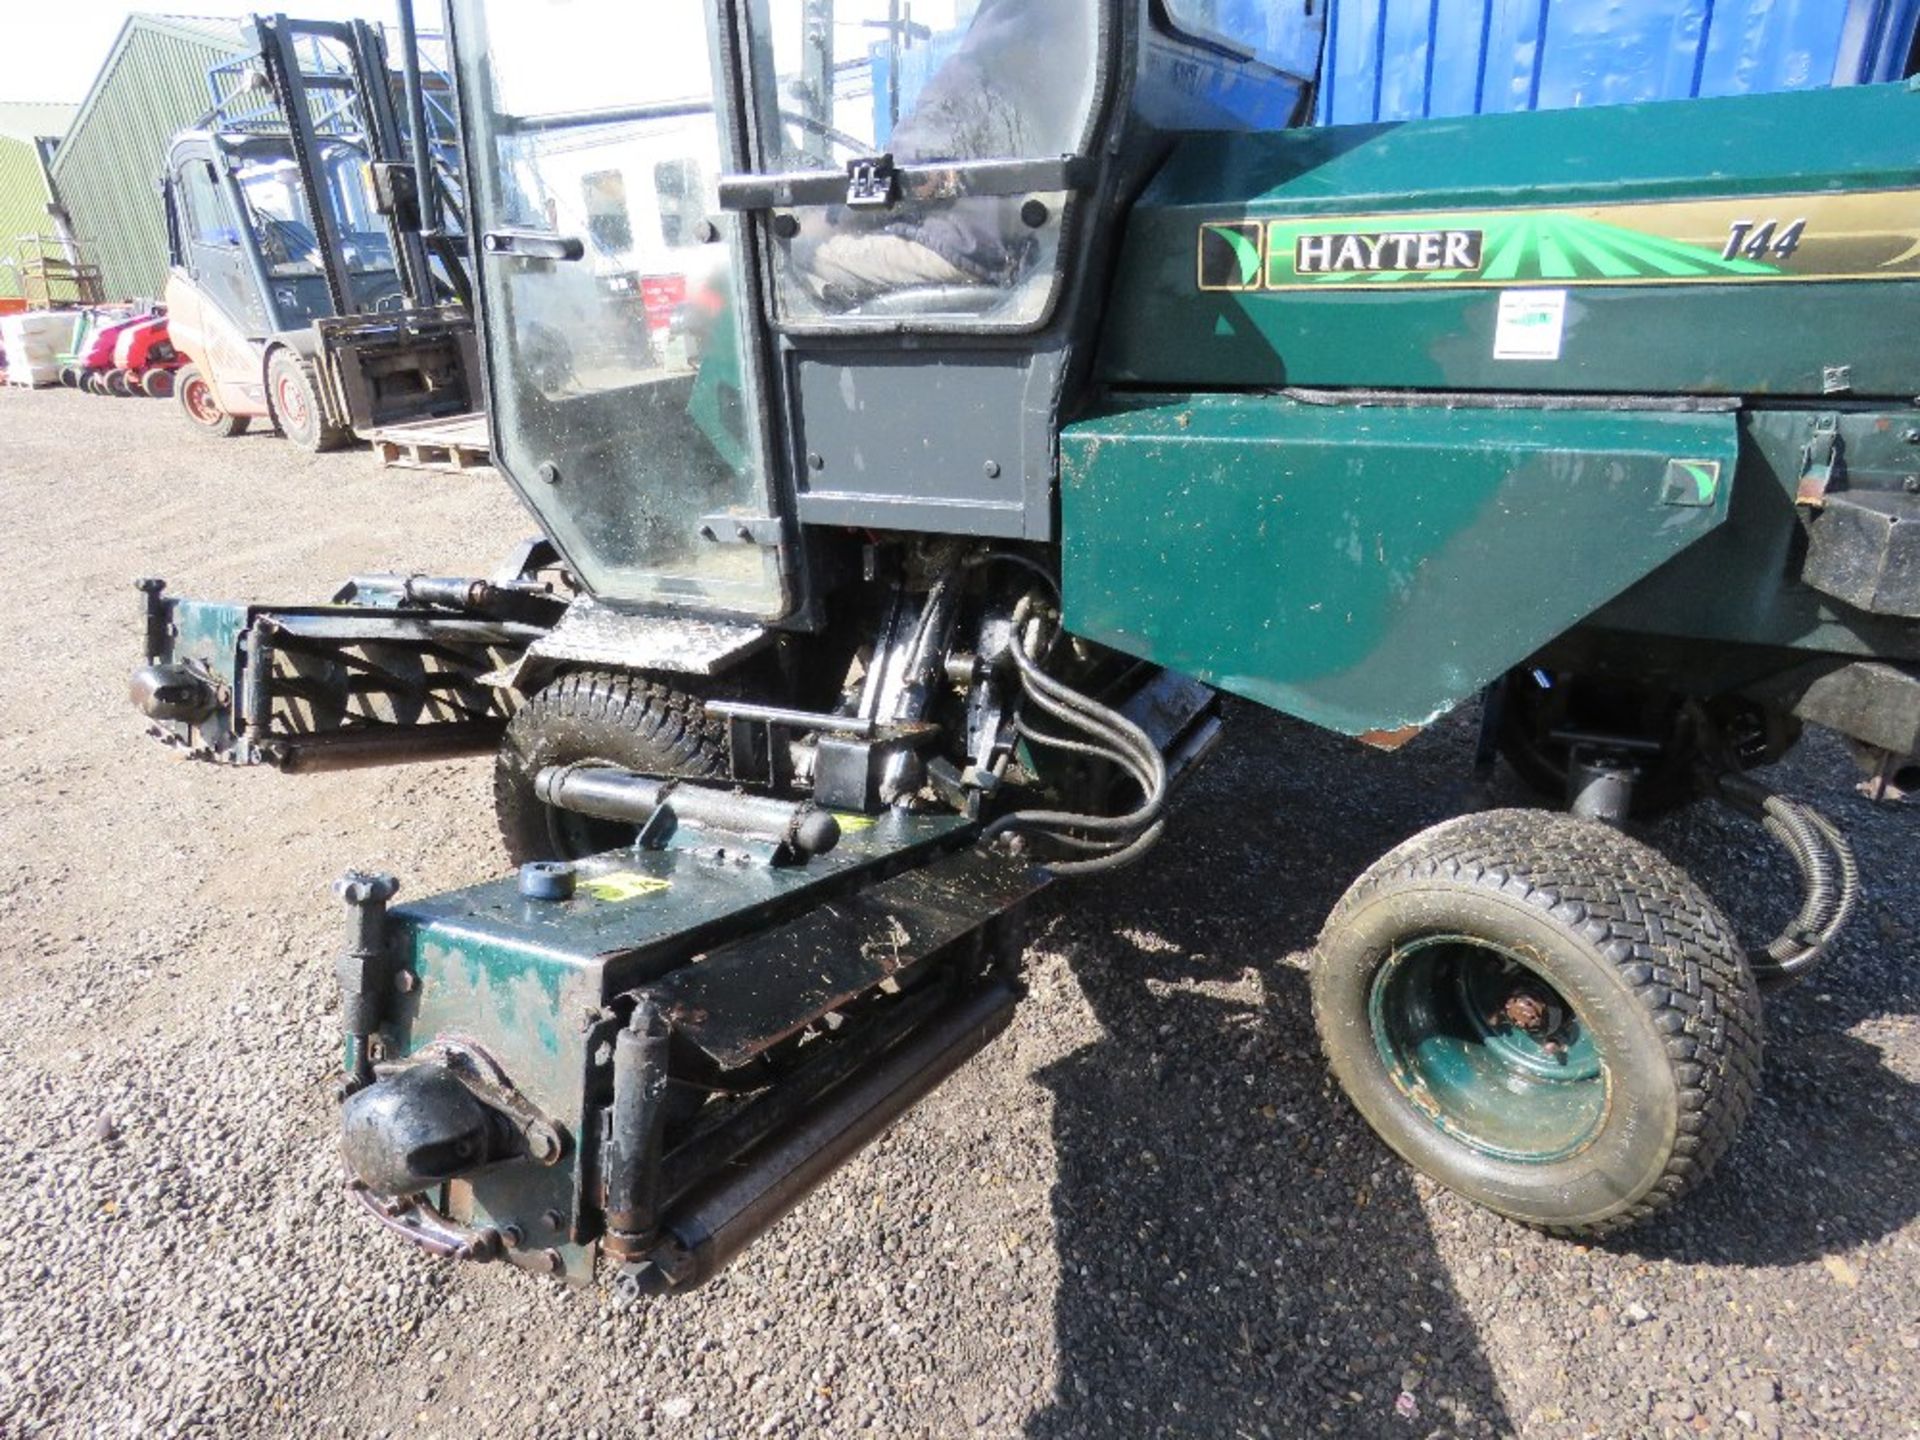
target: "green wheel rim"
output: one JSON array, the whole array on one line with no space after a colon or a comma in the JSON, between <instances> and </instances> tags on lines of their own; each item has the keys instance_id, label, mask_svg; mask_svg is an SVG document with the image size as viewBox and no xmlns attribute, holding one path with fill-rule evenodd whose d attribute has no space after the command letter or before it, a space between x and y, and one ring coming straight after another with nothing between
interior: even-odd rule
<instances>
[{"instance_id":1,"label":"green wheel rim","mask_svg":"<svg viewBox=\"0 0 1920 1440\"><path fill-rule=\"evenodd\" d=\"M1375 1045L1396 1087L1437 1130L1483 1154L1506 1161L1541 1164L1568 1158L1590 1143L1606 1119L1609 1095L1608 1070L1590 1027L1533 962L1516 950L1477 938L1451 934L1427 936L1396 947L1376 974L1369 996L1368 1014Z\"/></svg>"}]
</instances>

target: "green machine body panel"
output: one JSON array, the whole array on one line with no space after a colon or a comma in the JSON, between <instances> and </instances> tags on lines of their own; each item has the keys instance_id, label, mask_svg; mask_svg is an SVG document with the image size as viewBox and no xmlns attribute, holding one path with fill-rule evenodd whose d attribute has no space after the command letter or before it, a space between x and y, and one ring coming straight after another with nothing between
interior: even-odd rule
<instances>
[{"instance_id":1,"label":"green machine body panel","mask_svg":"<svg viewBox=\"0 0 1920 1440\"><path fill-rule=\"evenodd\" d=\"M1662 567L1592 616L1591 628L1687 642L1676 654L1677 668L1659 677L1682 693L1709 693L1730 688L1816 653L1851 659L1920 660L1920 628L1894 614L1875 614L1842 602L1801 579L1810 527L1820 524L1817 507L1798 500L1811 468L1822 464L1833 473L1827 494L1905 496L1920 463L1913 412L1814 408L1747 409L1740 416L1741 459L1726 522L1681 559ZM1647 647L1629 642L1633 665L1645 674L1661 673Z\"/></svg>"},{"instance_id":2,"label":"green machine body panel","mask_svg":"<svg viewBox=\"0 0 1920 1440\"><path fill-rule=\"evenodd\" d=\"M610 1100L610 1071L594 1057L622 1023L608 1004L618 995L686 966L744 933L776 938L781 923L962 844L975 827L958 815L909 816L895 811L864 826L849 818L843 840L830 852L797 866L771 866L709 845L616 851L578 863L574 897L557 901L527 898L513 876L392 906L388 914L387 951L394 974L405 976L380 1036L385 1055L402 1060L438 1037L455 1036L484 1050L569 1140L564 1156L549 1168L520 1163L487 1169L450 1186L447 1213L470 1225L515 1223L527 1236L526 1254L558 1251L572 1279L588 1279L592 1251L573 1239L572 1227L596 1183L597 1137L590 1133L590 1116ZM748 1009L756 1000L743 992L738 1003Z\"/></svg>"},{"instance_id":3,"label":"green machine body panel","mask_svg":"<svg viewBox=\"0 0 1920 1440\"><path fill-rule=\"evenodd\" d=\"M1384 740L1434 719L1724 523L1738 454L1737 418L1730 411L1562 410L1306 404L1280 397L1204 396L1145 403L1071 426L1062 433L1063 575L1067 624L1075 632L1332 729Z\"/></svg>"},{"instance_id":4,"label":"green machine body panel","mask_svg":"<svg viewBox=\"0 0 1920 1440\"><path fill-rule=\"evenodd\" d=\"M1656 394L1909 396L1912 342L1920 317L1920 93L1883 86L1188 139L1178 143L1128 219L1099 371L1109 384L1181 390L1294 386Z\"/></svg>"}]
</instances>

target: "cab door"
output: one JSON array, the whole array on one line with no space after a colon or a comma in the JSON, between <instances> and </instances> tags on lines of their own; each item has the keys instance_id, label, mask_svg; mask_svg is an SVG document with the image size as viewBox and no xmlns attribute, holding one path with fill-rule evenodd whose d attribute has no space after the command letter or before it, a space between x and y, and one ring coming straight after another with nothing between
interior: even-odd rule
<instances>
[{"instance_id":1,"label":"cab door","mask_svg":"<svg viewBox=\"0 0 1920 1440\"><path fill-rule=\"evenodd\" d=\"M250 335L263 335L268 327L266 311L245 243L246 231L217 172L210 148L197 145L175 153L173 175L180 216L182 259L190 277L231 320Z\"/></svg>"},{"instance_id":2,"label":"cab door","mask_svg":"<svg viewBox=\"0 0 1920 1440\"><path fill-rule=\"evenodd\" d=\"M263 415L267 410L257 342L270 330L269 319L244 229L208 144L184 143L170 156L167 177L174 257L166 294L172 344L195 363L210 383L223 409L234 415Z\"/></svg>"},{"instance_id":3,"label":"cab door","mask_svg":"<svg viewBox=\"0 0 1920 1440\"><path fill-rule=\"evenodd\" d=\"M454 0L450 11L465 126L494 456L581 580L598 599L777 619L791 607L781 522L773 504L753 276L743 227L717 205L719 176L744 167L728 68L700 0L548 0Z\"/></svg>"}]
</instances>

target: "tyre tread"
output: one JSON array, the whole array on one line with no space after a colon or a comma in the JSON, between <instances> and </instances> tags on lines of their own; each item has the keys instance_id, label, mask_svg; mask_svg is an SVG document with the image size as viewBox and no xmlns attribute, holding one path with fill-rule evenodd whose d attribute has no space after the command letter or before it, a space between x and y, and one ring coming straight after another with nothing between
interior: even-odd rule
<instances>
[{"instance_id":1,"label":"tyre tread","mask_svg":"<svg viewBox=\"0 0 1920 1440\"><path fill-rule=\"evenodd\" d=\"M526 808L539 803L531 798L532 775L524 757L540 754L551 743L581 738L604 737L625 732L639 742L639 754L627 757L644 773L704 780L725 774L724 725L718 718L708 715L700 698L672 685L632 672L584 670L565 673L534 695L509 721L493 776L495 812L503 842L515 863L547 857L529 852L524 831Z\"/></svg>"}]
</instances>

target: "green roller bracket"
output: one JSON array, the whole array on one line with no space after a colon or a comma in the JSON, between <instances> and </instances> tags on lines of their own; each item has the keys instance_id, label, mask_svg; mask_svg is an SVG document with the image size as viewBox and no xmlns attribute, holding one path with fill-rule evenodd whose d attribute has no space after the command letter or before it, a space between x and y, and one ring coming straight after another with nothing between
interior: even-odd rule
<instances>
[{"instance_id":1,"label":"green roller bracket","mask_svg":"<svg viewBox=\"0 0 1920 1440\"><path fill-rule=\"evenodd\" d=\"M1062 431L1065 614L1072 631L1340 732L1386 740L1433 720L1719 526L1727 515L1739 443L1733 413L1309 405L1276 397L1209 396L1165 401L1088 420Z\"/></svg>"},{"instance_id":2,"label":"green roller bracket","mask_svg":"<svg viewBox=\"0 0 1920 1440\"><path fill-rule=\"evenodd\" d=\"M696 954L870 883L874 876L938 855L962 842L968 823L958 816L890 814L877 818L846 816L842 841L830 852L798 867L746 863L709 839L678 848L615 851L577 863L573 898L553 902L525 897L512 876L429 897L396 903L389 912L388 950L394 969L404 976L380 1036L386 1055L404 1058L441 1036L456 1036L487 1051L528 1099L557 1121L572 1143L567 1157L549 1169L518 1163L484 1170L450 1187L449 1213L466 1224L513 1224L529 1236L532 1250L554 1249L572 1278L587 1279L592 1257L544 1217L569 1217L596 1182L588 1128L612 1081L601 1051L619 1027L609 1006L616 996L687 964Z\"/></svg>"}]
</instances>

